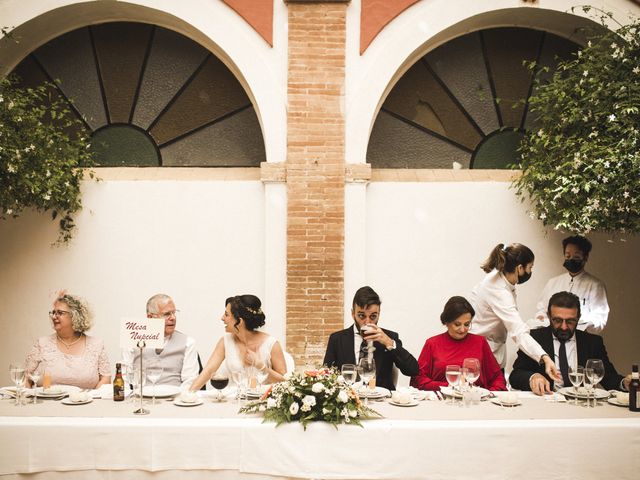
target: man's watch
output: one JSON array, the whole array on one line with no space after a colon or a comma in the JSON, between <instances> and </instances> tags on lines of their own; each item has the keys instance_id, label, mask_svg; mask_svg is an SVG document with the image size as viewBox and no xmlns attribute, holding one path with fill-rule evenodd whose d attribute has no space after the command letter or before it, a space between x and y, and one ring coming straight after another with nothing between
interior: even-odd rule
<instances>
[{"instance_id":1,"label":"man's watch","mask_svg":"<svg viewBox=\"0 0 640 480\"><path fill-rule=\"evenodd\" d=\"M545 366L544 357L548 357L550 358L548 354L545 354L541 356L539 362L538 362L540 366L544 367Z\"/></svg>"},{"instance_id":2,"label":"man's watch","mask_svg":"<svg viewBox=\"0 0 640 480\"><path fill-rule=\"evenodd\" d=\"M391 351L395 349L396 347L396 343L394 339L392 342L392 345L390 347L386 347L387 352L388 351Z\"/></svg>"}]
</instances>

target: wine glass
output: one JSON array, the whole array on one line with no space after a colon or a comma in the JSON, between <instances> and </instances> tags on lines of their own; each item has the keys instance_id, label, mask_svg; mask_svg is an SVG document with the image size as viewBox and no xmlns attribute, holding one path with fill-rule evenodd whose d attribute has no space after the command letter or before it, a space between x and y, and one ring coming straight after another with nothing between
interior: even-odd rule
<instances>
[{"instance_id":1,"label":"wine glass","mask_svg":"<svg viewBox=\"0 0 640 480\"><path fill-rule=\"evenodd\" d=\"M341 368L341 373L343 377L346 384L351 387L356 380L357 376L357 366L354 364L343 364Z\"/></svg>"},{"instance_id":2,"label":"wine glass","mask_svg":"<svg viewBox=\"0 0 640 480\"><path fill-rule=\"evenodd\" d=\"M38 383L45 371L45 367L43 361L34 368L35 369L27 374L32 383L33 391L33 403L36 404L37 402L37 396L36 392L37 392Z\"/></svg>"},{"instance_id":3,"label":"wine glass","mask_svg":"<svg viewBox=\"0 0 640 480\"><path fill-rule=\"evenodd\" d=\"M224 398L222 391L225 387L226 388L229 382L229 376L222 373L216 372L210 380L211 385L215 388L217 392L216 399L220 403Z\"/></svg>"},{"instance_id":4,"label":"wine glass","mask_svg":"<svg viewBox=\"0 0 640 480\"><path fill-rule=\"evenodd\" d=\"M25 369L19 364L15 363L11 363L9 369L11 379L14 383L16 387L16 399L15 404L20 406L20 386L24 381L25 373Z\"/></svg>"},{"instance_id":5,"label":"wine glass","mask_svg":"<svg viewBox=\"0 0 640 480\"><path fill-rule=\"evenodd\" d=\"M568 373L570 381L573 386L575 405L578 405L578 388L582 383L584 379L584 368L580 366L575 367L569 367Z\"/></svg>"},{"instance_id":6,"label":"wine glass","mask_svg":"<svg viewBox=\"0 0 640 480\"><path fill-rule=\"evenodd\" d=\"M121 370L123 378L125 385L125 396L127 396L126 392L132 389L133 385L133 380L134 370L132 364L122 363ZM135 401L135 391L131 391L126 401L130 403Z\"/></svg>"},{"instance_id":7,"label":"wine glass","mask_svg":"<svg viewBox=\"0 0 640 480\"><path fill-rule=\"evenodd\" d=\"M585 365L585 374L589 369L591 377L590 381L594 389L594 408L597 404L597 398L595 394L595 387L604 377L605 372L604 367L602 360L598 359L588 359Z\"/></svg>"},{"instance_id":8,"label":"wine glass","mask_svg":"<svg viewBox=\"0 0 640 480\"><path fill-rule=\"evenodd\" d=\"M155 405L155 393L156 395L155 386L156 382L161 378L163 372L163 368L157 365L153 365L146 368L146 374L148 378L152 385L152 404Z\"/></svg>"},{"instance_id":9,"label":"wine glass","mask_svg":"<svg viewBox=\"0 0 640 480\"><path fill-rule=\"evenodd\" d=\"M242 369L236 370L231 371L231 377L232 381L236 384L237 388L236 400L239 405L243 397L245 397L248 384L248 376L246 371L243 367Z\"/></svg>"},{"instance_id":10,"label":"wine glass","mask_svg":"<svg viewBox=\"0 0 640 480\"><path fill-rule=\"evenodd\" d=\"M146 383L146 376L144 368L141 376L139 367L134 367L132 371L133 375L132 380L133 387L135 394L140 396L141 405L142 404L143 392L143 388Z\"/></svg>"},{"instance_id":11,"label":"wine glass","mask_svg":"<svg viewBox=\"0 0 640 480\"><path fill-rule=\"evenodd\" d=\"M460 384L460 378L462 373L460 365L447 365L445 372L445 377L451 389L451 400L449 403L453 404L455 401L454 395L455 391L455 387Z\"/></svg>"},{"instance_id":12,"label":"wine glass","mask_svg":"<svg viewBox=\"0 0 640 480\"><path fill-rule=\"evenodd\" d=\"M364 386L368 389L370 380L374 377L376 373L376 369L375 360L371 357L366 356L361 358L358 365L359 367L359 372ZM369 392L366 392L365 397L365 405L368 405Z\"/></svg>"},{"instance_id":13,"label":"wine glass","mask_svg":"<svg viewBox=\"0 0 640 480\"><path fill-rule=\"evenodd\" d=\"M465 358L463 361L462 370L465 381L470 384L470 388L473 388L474 381L477 381L480 375L480 361L475 358Z\"/></svg>"}]
</instances>

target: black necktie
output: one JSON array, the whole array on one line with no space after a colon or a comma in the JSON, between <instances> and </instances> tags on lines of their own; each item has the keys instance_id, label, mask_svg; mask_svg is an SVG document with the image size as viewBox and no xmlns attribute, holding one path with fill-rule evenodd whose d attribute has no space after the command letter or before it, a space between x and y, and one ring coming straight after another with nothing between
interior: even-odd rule
<instances>
[{"instance_id":1,"label":"black necktie","mask_svg":"<svg viewBox=\"0 0 640 480\"><path fill-rule=\"evenodd\" d=\"M366 341L363 339L360 346L359 354L358 359L358 363L362 358L366 358L367 354L367 341Z\"/></svg>"},{"instance_id":2,"label":"black necktie","mask_svg":"<svg viewBox=\"0 0 640 480\"><path fill-rule=\"evenodd\" d=\"M559 357L560 370L561 372L564 387L571 385L569 377L569 369L567 357L566 352L566 342L560 340Z\"/></svg>"}]
</instances>

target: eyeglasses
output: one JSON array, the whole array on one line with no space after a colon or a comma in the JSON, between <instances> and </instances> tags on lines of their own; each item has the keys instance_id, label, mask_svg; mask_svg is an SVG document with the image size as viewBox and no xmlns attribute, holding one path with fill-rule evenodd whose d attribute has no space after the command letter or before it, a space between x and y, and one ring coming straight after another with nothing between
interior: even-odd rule
<instances>
[{"instance_id":1,"label":"eyeglasses","mask_svg":"<svg viewBox=\"0 0 640 480\"><path fill-rule=\"evenodd\" d=\"M58 310L53 310L49 312L48 313L50 317L60 316L71 313L70 311Z\"/></svg>"},{"instance_id":2,"label":"eyeglasses","mask_svg":"<svg viewBox=\"0 0 640 480\"><path fill-rule=\"evenodd\" d=\"M562 318L554 317L550 319L552 323L556 325L560 325L564 322L568 326L572 327L571 326L575 327L578 323L579 320L575 318L564 319Z\"/></svg>"},{"instance_id":3,"label":"eyeglasses","mask_svg":"<svg viewBox=\"0 0 640 480\"><path fill-rule=\"evenodd\" d=\"M176 309L171 311L160 314L161 313L155 313L151 315L154 317L162 317L166 319L171 318L173 315L174 317L181 311Z\"/></svg>"},{"instance_id":4,"label":"eyeglasses","mask_svg":"<svg viewBox=\"0 0 640 480\"><path fill-rule=\"evenodd\" d=\"M373 313L368 316L364 312L360 312L356 314L356 315L359 320L366 320L368 317L371 321L376 322L378 319L378 313Z\"/></svg>"}]
</instances>

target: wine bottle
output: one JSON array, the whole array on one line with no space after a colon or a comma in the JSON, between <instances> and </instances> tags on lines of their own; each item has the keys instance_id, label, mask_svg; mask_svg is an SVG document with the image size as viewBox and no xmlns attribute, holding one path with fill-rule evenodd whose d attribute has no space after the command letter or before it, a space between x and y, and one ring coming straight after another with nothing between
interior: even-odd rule
<instances>
[{"instance_id":1,"label":"wine bottle","mask_svg":"<svg viewBox=\"0 0 640 480\"><path fill-rule=\"evenodd\" d=\"M632 366L632 374L631 381L629 387L629 410L635 412L640 412L640 377L637 363Z\"/></svg>"},{"instance_id":2,"label":"wine bottle","mask_svg":"<svg viewBox=\"0 0 640 480\"><path fill-rule=\"evenodd\" d=\"M116 370L115 377L113 383L113 401L123 401L125 397L124 392L124 381L122 377L121 367L121 363L116 363Z\"/></svg>"}]
</instances>

